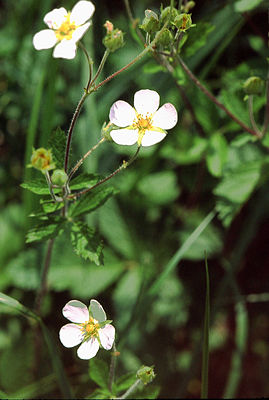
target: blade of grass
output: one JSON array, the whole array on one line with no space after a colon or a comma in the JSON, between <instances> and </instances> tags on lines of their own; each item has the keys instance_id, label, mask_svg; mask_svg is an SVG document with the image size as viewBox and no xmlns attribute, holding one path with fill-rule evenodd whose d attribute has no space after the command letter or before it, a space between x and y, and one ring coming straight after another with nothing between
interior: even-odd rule
<instances>
[{"instance_id":1,"label":"blade of grass","mask_svg":"<svg viewBox=\"0 0 269 400\"><path fill-rule=\"evenodd\" d=\"M206 399L208 396L208 375L209 353L209 334L210 312L210 287L208 267L206 251L205 253L205 258L206 280L206 288L205 311L204 320L203 343L202 365L201 382L201 399Z\"/></svg>"},{"instance_id":2,"label":"blade of grass","mask_svg":"<svg viewBox=\"0 0 269 400\"><path fill-rule=\"evenodd\" d=\"M35 314L29 309L20 303L20 302L13 298L9 296L4 294L5 293L0 292L0 303L4 304L13 309L14 309L24 316L27 317L29 317L37 321L39 321L39 317Z\"/></svg>"}]
</instances>

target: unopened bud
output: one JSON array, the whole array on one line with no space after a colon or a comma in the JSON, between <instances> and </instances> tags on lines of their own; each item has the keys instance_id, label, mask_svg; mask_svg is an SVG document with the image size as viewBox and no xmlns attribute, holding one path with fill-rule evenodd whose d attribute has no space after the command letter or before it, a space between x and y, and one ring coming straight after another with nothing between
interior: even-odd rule
<instances>
[{"instance_id":1,"label":"unopened bud","mask_svg":"<svg viewBox=\"0 0 269 400\"><path fill-rule=\"evenodd\" d=\"M143 366L137 371L137 376L145 385L151 382L155 377L156 376L154 372L153 367Z\"/></svg>"},{"instance_id":2,"label":"unopened bud","mask_svg":"<svg viewBox=\"0 0 269 400\"><path fill-rule=\"evenodd\" d=\"M261 94L264 88L264 82L261 78L254 76L249 78L244 82L243 86L244 90L247 95L257 95Z\"/></svg>"},{"instance_id":3,"label":"unopened bud","mask_svg":"<svg viewBox=\"0 0 269 400\"><path fill-rule=\"evenodd\" d=\"M193 7L194 9L194 7L196 3L193 1L188 1L190 2L186 2L188 3L181 8L183 8L185 12L189 12Z\"/></svg>"},{"instance_id":4,"label":"unopened bud","mask_svg":"<svg viewBox=\"0 0 269 400\"><path fill-rule=\"evenodd\" d=\"M160 45L164 47L169 46L173 40L173 36L169 29L165 28L162 32L158 38L157 43L157 45Z\"/></svg>"},{"instance_id":5,"label":"unopened bud","mask_svg":"<svg viewBox=\"0 0 269 400\"><path fill-rule=\"evenodd\" d=\"M162 12L161 13L160 21L162 25L168 21L173 24L174 20L178 14L178 10L176 8L168 6L169 7L164 8Z\"/></svg>"},{"instance_id":6,"label":"unopened bud","mask_svg":"<svg viewBox=\"0 0 269 400\"><path fill-rule=\"evenodd\" d=\"M46 172L47 171L55 168L55 165L52 158L52 154L51 150L48 150L44 148L40 148L36 150L34 148L33 151L31 158L31 162L30 166L34 167L42 172Z\"/></svg>"},{"instance_id":7,"label":"unopened bud","mask_svg":"<svg viewBox=\"0 0 269 400\"><path fill-rule=\"evenodd\" d=\"M106 27L107 33L112 32L114 28L113 24L109 21L107 20L104 25L105 29Z\"/></svg>"},{"instance_id":8,"label":"unopened bud","mask_svg":"<svg viewBox=\"0 0 269 400\"><path fill-rule=\"evenodd\" d=\"M62 187L65 185L68 179L68 177L64 170L59 169L55 169L52 174L51 179L52 184Z\"/></svg>"},{"instance_id":9,"label":"unopened bud","mask_svg":"<svg viewBox=\"0 0 269 400\"><path fill-rule=\"evenodd\" d=\"M191 27L192 25L192 23L191 14L190 14L182 13L184 14L177 15L175 19L174 20L174 25L181 31L185 31Z\"/></svg>"},{"instance_id":10,"label":"unopened bud","mask_svg":"<svg viewBox=\"0 0 269 400\"><path fill-rule=\"evenodd\" d=\"M139 27L142 29L146 32L150 34L157 32L159 29L159 22L157 14L151 10L145 10L145 17L141 26Z\"/></svg>"},{"instance_id":11,"label":"unopened bud","mask_svg":"<svg viewBox=\"0 0 269 400\"><path fill-rule=\"evenodd\" d=\"M111 31L107 30L107 33L103 40L103 43L106 48L111 52L113 52L120 48L124 45L124 35L122 31L118 29L114 29Z\"/></svg>"}]
</instances>

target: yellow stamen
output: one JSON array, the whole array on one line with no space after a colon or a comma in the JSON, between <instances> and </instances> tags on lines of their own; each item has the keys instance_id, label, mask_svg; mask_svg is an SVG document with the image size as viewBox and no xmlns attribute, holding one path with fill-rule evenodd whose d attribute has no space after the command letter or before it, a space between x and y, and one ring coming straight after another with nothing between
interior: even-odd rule
<instances>
[{"instance_id":1,"label":"yellow stamen","mask_svg":"<svg viewBox=\"0 0 269 400\"><path fill-rule=\"evenodd\" d=\"M70 21L70 13L69 11L65 18L65 20L57 30L55 30L55 33L58 40L61 41L64 39L68 40L72 39L72 36L77 27L75 23Z\"/></svg>"},{"instance_id":2,"label":"yellow stamen","mask_svg":"<svg viewBox=\"0 0 269 400\"><path fill-rule=\"evenodd\" d=\"M100 328L98 321L91 317L90 318L88 322L81 324L81 329L83 333L86 337L91 337L96 336L98 335L98 331Z\"/></svg>"}]
</instances>

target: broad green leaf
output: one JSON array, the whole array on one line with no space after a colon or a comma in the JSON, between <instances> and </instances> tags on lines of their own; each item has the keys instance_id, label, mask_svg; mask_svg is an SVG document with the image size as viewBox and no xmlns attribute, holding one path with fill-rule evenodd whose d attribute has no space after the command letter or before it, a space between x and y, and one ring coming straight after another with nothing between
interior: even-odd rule
<instances>
[{"instance_id":1,"label":"broad green leaf","mask_svg":"<svg viewBox=\"0 0 269 400\"><path fill-rule=\"evenodd\" d=\"M207 38L210 32L215 29L215 26L207 22L198 22L195 28L191 29L188 33L187 45L184 48L184 56L189 57L193 55L202 47L206 44Z\"/></svg>"},{"instance_id":2,"label":"broad green leaf","mask_svg":"<svg viewBox=\"0 0 269 400\"><path fill-rule=\"evenodd\" d=\"M70 185L69 185L72 190L77 190L87 188L89 188L97 183L100 178L100 176L95 174L82 173L70 181Z\"/></svg>"},{"instance_id":3,"label":"broad green leaf","mask_svg":"<svg viewBox=\"0 0 269 400\"><path fill-rule=\"evenodd\" d=\"M59 216L55 216L52 218L46 218L40 222L35 226L29 230L26 236L26 243L29 243L37 241L45 240L56 237L56 236L61 234L63 231L66 220L63 218Z\"/></svg>"},{"instance_id":4,"label":"broad green leaf","mask_svg":"<svg viewBox=\"0 0 269 400\"><path fill-rule=\"evenodd\" d=\"M179 188L177 184L177 179L176 174L172 171L162 171L154 174L146 175L141 178L137 186L139 192L144 195L147 200L151 203L158 205L164 205L173 202L178 196L180 192Z\"/></svg>"},{"instance_id":5,"label":"broad green leaf","mask_svg":"<svg viewBox=\"0 0 269 400\"><path fill-rule=\"evenodd\" d=\"M94 358L90 360L89 365L89 375L92 380L101 388L105 388L106 389L108 388L109 370L107 363L102 360L97 358Z\"/></svg>"},{"instance_id":6,"label":"broad green leaf","mask_svg":"<svg viewBox=\"0 0 269 400\"><path fill-rule=\"evenodd\" d=\"M103 248L103 244L99 236L94 229L90 228L85 222L77 221L72 224L71 233L71 241L75 251L77 255L78 255L85 259L88 259L94 262L98 265L103 264L103 256L102 252Z\"/></svg>"},{"instance_id":7,"label":"broad green leaf","mask_svg":"<svg viewBox=\"0 0 269 400\"><path fill-rule=\"evenodd\" d=\"M208 149L206 155L206 160L208 169L211 174L216 177L220 177L221 176L223 172L223 168L226 162L228 154L228 146L226 141L224 137L221 135L217 133L218 134L215 134L210 138L209 143Z\"/></svg>"},{"instance_id":8,"label":"broad green leaf","mask_svg":"<svg viewBox=\"0 0 269 400\"><path fill-rule=\"evenodd\" d=\"M39 207L34 210L30 215L30 217L41 217L46 215L57 211L63 208L64 207L64 203L62 202L54 202L50 197L50 200L41 199Z\"/></svg>"},{"instance_id":9,"label":"broad green leaf","mask_svg":"<svg viewBox=\"0 0 269 400\"><path fill-rule=\"evenodd\" d=\"M49 137L48 142L48 147L52 149L53 159L56 164L57 168L58 168L62 169L64 165L64 161L66 144L66 136L65 132L61 130L62 129L58 127L56 130L52 131Z\"/></svg>"},{"instance_id":10,"label":"broad green leaf","mask_svg":"<svg viewBox=\"0 0 269 400\"><path fill-rule=\"evenodd\" d=\"M0 303L4 304L14 309L20 313L27 317L33 318L33 319L37 320L40 318L36 315L29 309L23 305L15 299L11 297L4 294L5 293L0 292Z\"/></svg>"},{"instance_id":11,"label":"broad green leaf","mask_svg":"<svg viewBox=\"0 0 269 400\"><path fill-rule=\"evenodd\" d=\"M183 165L193 164L199 162L202 156L206 149L207 145L207 141L206 139L191 135L186 132L181 132L180 138L178 138L178 144L174 145L168 144L163 146L161 150L161 156L168 159L172 160L177 163Z\"/></svg>"},{"instance_id":12,"label":"broad green leaf","mask_svg":"<svg viewBox=\"0 0 269 400\"><path fill-rule=\"evenodd\" d=\"M93 211L102 205L112 196L118 191L112 187L99 187L81 196L81 198L71 205L69 209L69 217L76 217Z\"/></svg>"},{"instance_id":13,"label":"broad green leaf","mask_svg":"<svg viewBox=\"0 0 269 400\"><path fill-rule=\"evenodd\" d=\"M50 193L49 190L45 177L41 178L37 178L33 179L29 182L22 183L21 186L22 187L36 194L43 195L49 194Z\"/></svg>"},{"instance_id":14,"label":"broad green leaf","mask_svg":"<svg viewBox=\"0 0 269 400\"><path fill-rule=\"evenodd\" d=\"M126 390L134 384L134 383L137 379L136 374L136 372L130 372L122 376L116 380L115 385L116 390L117 394L122 391Z\"/></svg>"},{"instance_id":15,"label":"broad green leaf","mask_svg":"<svg viewBox=\"0 0 269 400\"><path fill-rule=\"evenodd\" d=\"M261 4L262 4L264 0L240 0L235 2L234 7L235 11L241 13L252 10L253 9L257 7Z\"/></svg>"}]
</instances>

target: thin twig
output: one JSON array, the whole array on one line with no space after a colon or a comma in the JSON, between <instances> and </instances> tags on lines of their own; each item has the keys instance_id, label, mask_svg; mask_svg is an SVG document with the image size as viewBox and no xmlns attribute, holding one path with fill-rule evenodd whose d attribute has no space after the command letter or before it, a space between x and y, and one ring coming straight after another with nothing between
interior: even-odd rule
<instances>
[{"instance_id":1,"label":"thin twig","mask_svg":"<svg viewBox=\"0 0 269 400\"><path fill-rule=\"evenodd\" d=\"M249 95L248 100L248 104L249 116L251 123L252 126L255 131L259 137L262 137L262 134L259 129L257 125L254 117L253 108L253 95Z\"/></svg>"}]
</instances>

